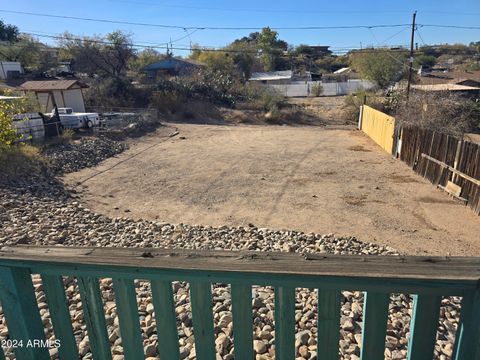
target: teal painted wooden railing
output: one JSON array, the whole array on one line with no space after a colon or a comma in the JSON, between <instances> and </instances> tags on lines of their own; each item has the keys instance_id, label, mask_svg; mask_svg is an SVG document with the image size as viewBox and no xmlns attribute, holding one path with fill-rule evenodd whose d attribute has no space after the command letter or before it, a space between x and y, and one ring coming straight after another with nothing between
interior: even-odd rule
<instances>
[{"instance_id":1,"label":"teal painted wooden railing","mask_svg":"<svg viewBox=\"0 0 480 360\"><path fill-rule=\"evenodd\" d=\"M389 297L391 293L415 294L408 346L408 360L429 360L433 358L441 296L462 296L460 321L456 337L453 360L479 360L480 318L480 258L446 258L312 255L249 252L187 251L147 249L38 247L17 247L0 249L0 299L8 326L10 338L26 342L30 339L46 340L30 274L41 274L55 336L62 342L58 352L61 359L78 359L78 352L72 328L62 276L73 276L77 278L93 359L111 359L111 349L107 334L104 311L99 285L99 278L112 278L118 312L121 337L125 360L144 358L134 283L134 279L150 280L157 326L160 359L179 359L179 347L175 311L171 281L189 281L196 354L198 360L215 360L215 351L211 287L212 283L231 283L235 359L253 359L252 316L252 285L267 285L275 287L275 351L277 360L295 360L295 288L318 288L318 360L339 359L340 290L345 289L365 290L361 354L362 360L384 359L385 342ZM50 358L48 351L41 347L20 347L15 350L16 359L38 360Z\"/></svg>"}]
</instances>

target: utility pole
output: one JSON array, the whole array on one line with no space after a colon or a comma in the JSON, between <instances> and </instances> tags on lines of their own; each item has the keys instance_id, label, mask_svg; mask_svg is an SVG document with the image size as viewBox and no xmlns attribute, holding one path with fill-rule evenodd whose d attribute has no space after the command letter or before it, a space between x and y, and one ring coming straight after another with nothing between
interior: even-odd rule
<instances>
[{"instance_id":1,"label":"utility pole","mask_svg":"<svg viewBox=\"0 0 480 360\"><path fill-rule=\"evenodd\" d=\"M407 88L406 98L408 102L412 78L413 66L414 45L415 24L417 10L413 14L412 22L411 37L410 51L409 64L409 70Z\"/></svg>"}]
</instances>

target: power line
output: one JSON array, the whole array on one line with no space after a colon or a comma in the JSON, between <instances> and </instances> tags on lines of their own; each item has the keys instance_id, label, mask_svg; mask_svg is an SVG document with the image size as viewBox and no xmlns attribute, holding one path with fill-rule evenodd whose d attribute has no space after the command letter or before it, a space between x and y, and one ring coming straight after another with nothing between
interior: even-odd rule
<instances>
[{"instance_id":1,"label":"power line","mask_svg":"<svg viewBox=\"0 0 480 360\"><path fill-rule=\"evenodd\" d=\"M293 9L282 9L240 8L230 8L208 7L178 5L163 4L143 1L115 0L109 0L112 2L118 3L122 3L151 6L170 8L190 9L197 10L217 11L228 12L240 12L263 13L285 13L308 14L316 13L317 14L342 14L349 13L354 14L377 13L375 14L386 13L409 13L406 11L384 11L346 10L329 11L315 10L311 10L311 9L304 11Z\"/></svg>"},{"instance_id":2,"label":"power line","mask_svg":"<svg viewBox=\"0 0 480 360\"><path fill-rule=\"evenodd\" d=\"M187 51L192 50L188 47L169 47L161 45L151 45L144 43L116 43L111 41L92 38L85 38L76 36L60 35L48 35L39 33L27 32L21 32L24 34L57 40L69 40L82 41L106 45L111 45L130 46L136 48L170 49L176 50ZM238 53L244 53L259 54L260 52L256 51L228 49L222 48L214 48L200 47L194 50L209 52ZM380 48L368 48L361 50L357 48L343 49L342 51L354 51L362 53L369 53L376 52L381 49L384 50L388 49L392 52L405 52L407 49L400 48L396 49ZM272 49L276 51L285 49Z\"/></svg>"},{"instance_id":3,"label":"power line","mask_svg":"<svg viewBox=\"0 0 480 360\"><path fill-rule=\"evenodd\" d=\"M304 10L271 8L273 9L249 8L228 8L210 7L175 5L152 2L144 1L122 0L109 0L110 2L131 4L169 8L174 8L213 11L232 12L268 13L284 13L307 14L376 14L410 14L410 11L398 10L321 10L311 10L313 9ZM417 12L424 14L442 14L468 16L478 16L480 13L459 12L428 10L420 10Z\"/></svg>"},{"instance_id":4,"label":"power line","mask_svg":"<svg viewBox=\"0 0 480 360\"><path fill-rule=\"evenodd\" d=\"M423 27L445 28L456 29L463 29L480 30L480 26L472 26L454 25L450 25L432 24L417 24L418 26Z\"/></svg>"},{"instance_id":5,"label":"power line","mask_svg":"<svg viewBox=\"0 0 480 360\"><path fill-rule=\"evenodd\" d=\"M401 65L401 66L406 68L409 69L409 66L400 60L393 56L388 52L385 53L396 62ZM369 31L377 43L378 46L383 46L370 28ZM387 39L383 42L384 45L386 41L387 41L401 33L402 32L397 32L397 33ZM406 51L408 49L402 49L402 52ZM402 31L404 30L403 28Z\"/></svg>"},{"instance_id":6,"label":"power line","mask_svg":"<svg viewBox=\"0 0 480 360\"><path fill-rule=\"evenodd\" d=\"M185 26L136 22L106 19L80 17L64 15L59 15L40 13L29 12L0 9L0 12L33 16L56 18L93 22L110 23L128 25L152 27L194 30L196 29L201 30L260 30L264 27L223 27L201 26ZM329 26L313 26L291 27L270 27L271 29L278 30L316 30L339 29L358 29L381 28L392 28L409 26L409 24L378 24L376 25L351 25Z\"/></svg>"},{"instance_id":7,"label":"power line","mask_svg":"<svg viewBox=\"0 0 480 360\"><path fill-rule=\"evenodd\" d=\"M72 38L78 40L88 40L84 35L79 35L77 34L70 37L66 35L60 35L57 33L47 32L39 30L33 29L21 29L21 33L27 35L42 37L45 35L51 35L55 37L62 37L66 39ZM339 54L346 53L353 50L360 50L362 49L355 45L351 45L347 46L329 46L330 51L334 54ZM170 42L153 42L143 41L139 42L133 41L134 44L140 45L147 48L156 46L156 45L160 46L170 44ZM390 45L385 45L385 48L407 48L409 44L392 44ZM204 45L200 48L211 49L215 49L216 46L212 45ZM187 37L186 35L171 41L173 44ZM177 46L182 47L189 47L191 44L177 44ZM365 46L364 49L368 49L374 46ZM189 33L191 35L197 31L193 31ZM276 50L285 50L283 49L273 49ZM13 47L13 44L8 45ZM384 43L390 39L385 40ZM401 31L405 31L405 29ZM375 47L378 49L379 47Z\"/></svg>"},{"instance_id":8,"label":"power line","mask_svg":"<svg viewBox=\"0 0 480 360\"><path fill-rule=\"evenodd\" d=\"M415 30L423 45L423 46L427 47L428 46L425 42L422 36L421 35L419 30L417 26Z\"/></svg>"}]
</instances>

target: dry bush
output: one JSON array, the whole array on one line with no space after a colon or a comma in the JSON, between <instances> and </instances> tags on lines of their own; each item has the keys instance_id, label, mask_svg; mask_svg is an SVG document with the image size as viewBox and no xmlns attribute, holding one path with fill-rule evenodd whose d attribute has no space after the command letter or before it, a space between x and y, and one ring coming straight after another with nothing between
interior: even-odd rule
<instances>
[{"instance_id":1,"label":"dry bush","mask_svg":"<svg viewBox=\"0 0 480 360\"><path fill-rule=\"evenodd\" d=\"M26 144L20 143L10 146L0 145L0 184L9 182L9 181L21 178L28 178L37 174L46 172L46 164L37 147Z\"/></svg>"},{"instance_id":2,"label":"dry bush","mask_svg":"<svg viewBox=\"0 0 480 360\"><path fill-rule=\"evenodd\" d=\"M360 107L364 103L369 106L380 111L384 112L386 111L385 104L385 100L384 96L373 92L360 91L353 94L346 95L344 103L344 116L346 121L350 123L357 123L359 115Z\"/></svg>"},{"instance_id":3,"label":"dry bush","mask_svg":"<svg viewBox=\"0 0 480 360\"><path fill-rule=\"evenodd\" d=\"M446 92L436 92L432 93L424 92L412 92L407 103L403 95L392 104L392 113L396 120L403 124L414 125L459 137L462 137L465 132L478 132L480 121L480 108L479 104L470 99L463 96Z\"/></svg>"},{"instance_id":4,"label":"dry bush","mask_svg":"<svg viewBox=\"0 0 480 360\"><path fill-rule=\"evenodd\" d=\"M246 94L246 102L237 105L236 108L239 109L258 110L262 110L266 112L274 111L275 112L280 108L281 108L284 102L284 97L274 89L264 86L260 84L253 83L249 83L245 88Z\"/></svg>"}]
</instances>

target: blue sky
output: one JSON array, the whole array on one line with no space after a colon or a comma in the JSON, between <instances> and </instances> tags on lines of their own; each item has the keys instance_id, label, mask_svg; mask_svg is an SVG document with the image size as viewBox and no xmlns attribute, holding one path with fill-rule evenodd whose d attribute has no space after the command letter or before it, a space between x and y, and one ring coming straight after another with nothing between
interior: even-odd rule
<instances>
[{"instance_id":1,"label":"blue sky","mask_svg":"<svg viewBox=\"0 0 480 360\"><path fill-rule=\"evenodd\" d=\"M480 26L480 1L476 0L374 1L313 1L299 0L295 1L277 0L260 1L248 0L237 2L214 0L204 1L182 0L115 0L50 1L28 0L7 1L0 1L0 9L136 22L188 26L245 27L280 27L402 24L410 23L412 12L418 10L417 20L418 24L437 24L471 26ZM119 29L132 33L135 43L161 44L186 36L183 29L166 29L150 27L49 18L0 12L0 18L19 27L21 31L43 34L57 34L67 31L77 35L104 34ZM375 45L408 45L410 36L409 28L401 28L314 30L279 30L280 38L292 44L329 45L335 49ZM480 30L424 28L419 27L418 44L467 43L480 40ZM246 30L200 30L173 44L178 47L188 47L190 42L216 47L224 45L252 31ZM180 56L186 53L177 51ZM42 39L48 43L52 40Z\"/></svg>"}]
</instances>

